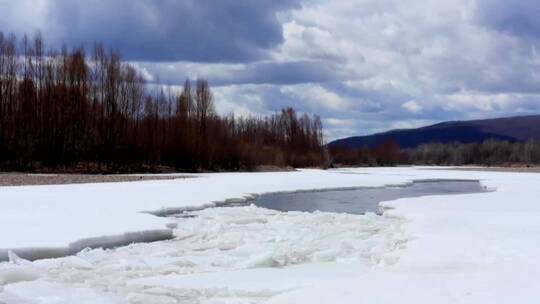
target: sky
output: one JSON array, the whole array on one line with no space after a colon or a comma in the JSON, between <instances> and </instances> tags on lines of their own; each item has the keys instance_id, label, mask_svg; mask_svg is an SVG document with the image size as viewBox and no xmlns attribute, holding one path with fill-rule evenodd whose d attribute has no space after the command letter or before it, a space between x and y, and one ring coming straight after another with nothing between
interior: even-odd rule
<instances>
[{"instance_id":1,"label":"sky","mask_svg":"<svg viewBox=\"0 0 540 304\"><path fill-rule=\"evenodd\" d=\"M406 0L165 0L0 0L0 31L19 34L41 32L48 45L76 47L99 41L118 50L143 73L149 82L174 85L182 84L186 78L207 78L213 87L216 107L219 113L267 115L287 106L322 117L328 140L349 136L369 134L395 128L410 128L448 120L461 120L540 113L540 11L536 0Z\"/></svg>"}]
</instances>

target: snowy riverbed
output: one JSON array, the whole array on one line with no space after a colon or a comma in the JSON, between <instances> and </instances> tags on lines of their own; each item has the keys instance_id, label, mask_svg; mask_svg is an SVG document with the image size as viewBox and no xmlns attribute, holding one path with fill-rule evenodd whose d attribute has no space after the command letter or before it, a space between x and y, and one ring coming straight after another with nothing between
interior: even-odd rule
<instances>
[{"instance_id":1,"label":"snowy riverbed","mask_svg":"<svg viewBox=\"0 0 540 304\"><path fill-rule=\"evenodd\" d=\"M52 296L57 293L67 293L74 288L86 288L124 303L169 303L226 300L260 302L280 293L333 278L349 278L368 270L371 264L386 259L385 255L404 245L404 238L400 230L401 220L381 217L373 214L364 216L326 213L284 213L251 206L250 207L216 208L195 212L194 217L179 219L174 240L151 243L140 243L112 250L87 250L71 257L37 261L33 263L15 260L0 266L0 285L3 275L6 286L0 300L16 302L31 298ZM79 297L77 292L73 291L73 296ZM28 290L37 290L29 295ZM87 298L92 302L93 295ZM396 262L390 258L389 263Z\"/></svg>"},{"instance_id":2,"label":"snowy riverbed","mask_svg":"<svg viewBox=\"0 0 540 304\"><path fill-rule=\"evenodd\" d=\"M0 188L0 248L62 247L81 239L124 234L130 232L163 230L172 222L177 225L172 240L132 245L110 250L84 250L75 256L31 262L11 256L11 262L0 263L0 303L356 303L364 301L368 303L419 303L505 303L509 302L534 303L540 298L534 287L540 276L540 244L537 240L540 229L540 174L483 172L412 168L370 168L323 171L307 170L297 172L204 174L192 179L127 183ZM480 179L484 185L497 190L489 193L433 196L403 199L382 203L389 209L384 216L294 212L282 213L257 207L213 208L195 212L196 217L179 219L161 218L140 212L182 207L195 208L232 198L241 198L252 193L346 187L396 185L429 178L450 179Z\"/></svg>"}]
</instances>

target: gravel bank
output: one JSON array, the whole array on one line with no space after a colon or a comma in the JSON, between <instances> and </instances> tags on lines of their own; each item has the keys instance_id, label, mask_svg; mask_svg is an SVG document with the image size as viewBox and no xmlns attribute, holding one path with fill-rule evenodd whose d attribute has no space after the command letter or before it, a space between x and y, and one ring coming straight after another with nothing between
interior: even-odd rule
<instances>
[{"instance_id":1,"label":"gravel bank","mask_svg":"<svg viewBox=\"0 0 540 304\"><path fill-rule=\"evenodd\" d=\"M540 167L536 166L533 166L529 167L459 167L451 168L452 170L471 171L475 171L496 172L509 172L530 173L540 173Z\"/></svg>"},{"instance_id":2,"label":"gravel bank","mask_svg":"<svg viewBox=\"0 0 540 304\"><path fill-rule=\"evenodd\" d=\"M123 182L128 182L154 180L167 180L191 178L187 176L175 176L153 175L100 175L78 174L35 174L13 173L4 173L0 175L0 186L14 186L37 185L50 185L71 184L94 183Z\"/></svg>"}]
</instances>

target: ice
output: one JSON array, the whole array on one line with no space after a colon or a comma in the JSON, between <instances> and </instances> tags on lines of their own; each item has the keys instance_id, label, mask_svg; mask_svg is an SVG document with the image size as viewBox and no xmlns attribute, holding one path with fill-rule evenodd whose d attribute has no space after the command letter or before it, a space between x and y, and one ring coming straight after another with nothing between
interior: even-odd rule
<instances>
[{"instance_id":1,"label":"ice","mask_svg":"<svg viewBox=\"0 0 540 304\"><path fill-rule=\"evenodd\" d=\"M122 300L112 295L98 292L88 288L75 287L62 284L46 282L35 282L25 282L8 285L0 295L0 302L23 304L71 304L75 303L80 304L113 304L122 303Z\"/></svg>"},{"instance_id":2,"label":"ice","mask_svg":"<svg viewBox=\"0 0 540 304\"><path fill-rule=\"evenodd\" d=\"M148 243L138 243L113 249L84 249L73 256L29 262L15 249L10 262L0 263L0 303L273 303L451 303L537 303L539 298L536 284L540 279L540 243L538 237L540 230L540 174L481 172L426 168L363 168L322 171L306 170L300 172L203 174L194 179L117 184L0 188L0 244L8 261L8 250L15 248L62 248L78 240L120 235L173 227L174 239ZM375 186L403 184L416 180L433 179L480 179L483 185L497 191L487 193L431 196L402 199L381 203L386 209L384 216L294 212L282 213L252 206L198 210L205 206L214 206L230 198L241 199L253 193L361 186ZM191 210L186 218L160 218L140 212L184 208Z\"/></svg>"},{"instance_id":3,"label":"ice","mask_svg":"<svg viewBox=\"0 0 540 304\"><path fill-rule=\"evenodd\" d=\"M139 243L111 250L98 249L85 250L74 256L21 263L0 263L7 271L22 274L31 270L39 274L34 277L22 278L40 283L60 283L63 289L81 287L114 295L128 303L176 303L172 300L192 301L234 299L260 302L282 292L337 278L348 278L364 273L382 256L399 248L404 241L400 226L403 220L372 215L355 215L324 213L280 212L252 206L216 208L193 212L191 217L177 219L176 239L151 243ZM10 280L1 285L9 287L4 293L15 294L19 291L14 289L16 281Z\"/></svg>"},{"instance_id":4,"label":"ice","mask_svg":"<svg viewBox=\"0 0 540 304\"><path fill-rule=\"evenodd\" d=\"M540 231L539 174L475 173L483 178L486 186L495 187L498 191L488 193L448 196L438 196L404 199L382 203L389 208L385 215L406 218L407 222L403 227L407 239L406 250L386 254L384 260L396 256L398 262L391 260L392 266L388 267L379 265L371 274L344 282L312 286L276 296L268 302L274 304L297 303L335 303L337 298L339 303L395 303L397 297L401 303L536 303L540 298L536 288L540 277L540 244L537 240Z\"/></svg>"},{"instance_id":5,"label":"ice","mask_svg":"<svg viewBox=\"0 0 540 304\"><path fill-rule=\"evenodd\" d=\"M30 267L0 267L0 287L3 286L19 282L30 281L36 280L41 277L43 273L34 268Z\"/></svg>"},{"instance_id":6,"label":"ice","mask_svg":"<svg viewBox=\"0 0 540 304\"><path fill-rule=\"evenodd\" d=\"M268 297L287 291L331 280L354 278L359 276L368 268L365 263L357 262L343 262L339 263L312 263L281 268L262 268L221 272L215 272L187 275L171 275L159 276L129 281L129 285L148 288L154 286L192 290L206 290L207 294L212 293L221 296L251 297L249 296Z\"/></svg>"},{"instance_id":7,"label":"ice","mask_svg":"<svg viewBox=\"0 0 540 304\"><path fill-rule=\"evenodd\" d=\"M131 242L155 240L155 233L163 239L167 237L166 232L171 220L153 215L188 210L196 210L229 202L243 201L255 194L261 194L270 192L336 188L362 186L382 186L386 184L397 184L411 182L408 177L387 175L375 176L348 174L338 171L302 170L294 172L192 174L193 178L169 180L116 183L42 186L0 187L0 200L2 207L0 214L0 261L7 260L7 251L12 250L20 256L29 259L53 257L71 254L86 247L110 244L125 245ZM142 232L149 232L151 237L147 237Z\"/></svg>"}]
</instances>

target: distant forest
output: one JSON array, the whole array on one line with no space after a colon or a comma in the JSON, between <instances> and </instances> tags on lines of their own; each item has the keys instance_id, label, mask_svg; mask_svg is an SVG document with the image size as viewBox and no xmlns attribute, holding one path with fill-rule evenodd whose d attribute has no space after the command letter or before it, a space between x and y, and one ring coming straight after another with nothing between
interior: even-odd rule
<instances>
[{"instance_id":1,"label":"distant forest","mask_svg":"<svg viewBox=\"0 0 540 304\"><path fill-rule=\"evenodd\" d=\"M235 170L252 169L260 165L303 167L321 165L325 159L321 118L317 116L299 115L290 107L267 117L250 117L220 116L215 112L211 90L207 81L185 82L182 90L175 91L157 85L149 86L135 67L123 61L118 53L97 43L89 55L84 48L47 50L40 35L30 38L26 36L19 40L13 35L6 36L0 32L0 170L92 172L96 173L113 172L159 171L164 167L176 170Z\"/></svg>"},{"instance_id":2,"label":"distant forest","mask_svg":"<svg viewBox=\"0 0 540 304\"><path fill-rule=\"evenodd\" d=\"M181 89L176 90L155 84L149 85L134 66L122 60L119 53L96 42L89 55L84 48L47 50L40 35L18 39L13 35L7 36L0 32L0 170L97 173L228 170L252 170L262 166L289 167L303 167L335 165L356 166L379 166L405 164L442 165L485 165L490 166L516 164L540 165L540 143L535 141L521 142L509 142L491 139L481 143L425 144L412 149L402 149L392 140L377 146L358 148L325 147L321 118L315 115L299 114L292 108L287 108L266 117L237 117L233 114L221 116L216 113L210 86L206 80L186 81Z\"/></svg>"},{"instance_id":3,"label":"distant forest","mask_svg":"<svg viewBox=\"0 0 540 304\"><path fill-rule=\"evenodd\" d=\"M482 165L486 166L529 165L540 165L540 143L533 140L525 142L512 142L490 139L480 143L471 143L467 144L457 143L434 143L424 144L412 149L402 149L394 142L390 140L378 146L371 148L367 147L356 149L333 147L329 150L333 164L352 166L378 166L403 164L430 165Z\"/></svg>"}]
</instances>

